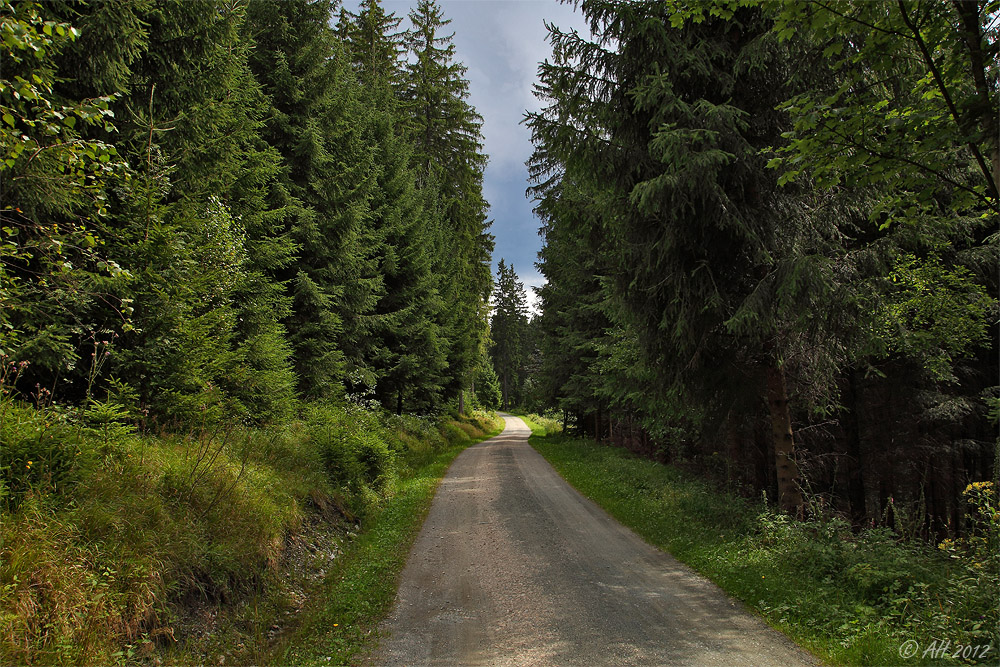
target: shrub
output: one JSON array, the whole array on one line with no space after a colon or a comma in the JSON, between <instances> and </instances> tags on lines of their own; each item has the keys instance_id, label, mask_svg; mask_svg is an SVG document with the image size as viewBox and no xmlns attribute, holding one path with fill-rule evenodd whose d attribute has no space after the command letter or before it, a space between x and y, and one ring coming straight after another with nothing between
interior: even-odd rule
<instances>
[{"instance_id":1,"label":"shrub","mask_svg":"<svg viewBox=\"0 0 1000 667\"><path fill-rule=\"evenodd\" d=\"M70 413L53 407L39 409L10 401L0 407L0 442L3 446L0 462L0 507L6 506L8 510L15 510L29 490L62 492L77 481L82 464L90 459L91 449L82 446L84 434L81 426L73 424Z\"/></svg>"},{"instance_id":2,"label":"shrub","mask_svg":"<svg viewBox=\"0 0 1000 667\"><path fill-rule=\"evenodd\" d=\"M316 428L309 436L309 444L318 452L327 476L335 486L350 487L361 475L361 467L348 443L343 430L333 426Z\"/></svg>"},{"instance_id":3,"label":"shrub","mask_svg":"<svg viewBox=\"0 0 1000 667\"><path fill-rule=\"evenodd\" d=\"M354 456L360 465L361 481L379 492L385 490L395 473L395 458L385 442L378 433L366 432L353 432L350 438Z\"/></svg>"},{"instance_id":4,"label":"shrub","mask_svg":"<svg viewBox=\"0 0 1000 667\"><path fill-rule=\"evenodd\" d=\"M543 430L542 435L554 435L562 432L562 426L558 419L549 416L532 413L525 416L531 423Z\"/></svg>"}]
</instances>

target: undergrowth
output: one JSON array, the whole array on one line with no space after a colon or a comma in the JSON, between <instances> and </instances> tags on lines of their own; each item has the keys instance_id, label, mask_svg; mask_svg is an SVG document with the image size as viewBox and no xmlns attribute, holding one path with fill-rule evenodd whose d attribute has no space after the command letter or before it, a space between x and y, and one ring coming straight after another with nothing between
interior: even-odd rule
<instances>
[{"instance_id":1,"label":"undergrowth","mask_svg":"<svg viewBox=\"0 0 1000 667\"><path fill-rule=\"evenodd\" d=\"M388 613L395 598L399 577L412 544L420 530L438 484L453 459L468 445L500 432L504 422L496 417L471 422L452 422L441 431L448 444L421 457L408 476L399 480L391 498L373 518L369 529L360 536L351 551L339 562L336 570L327 578L321 591L305 609L300 624L286 636L270 657L271 663L281 665L346 665L366 650L374 647L377 623Z\"/></svg>"},{"instance_id":2,"label":"undergrowth","mask_svg":"<svg viewBox=\"0 0 1000 667\"><path fill-rule=\"evenodd\" d=\"M775 512L765 504L721 493L674 468L636 457L624 450L558 435L545 436L546 429L531 416L526 419L533 428L532 445L575 487L652 544L667 551L719 584L723 589L763 615L766 620L830 662L853 665L887 665L967 662L997 663L1000 550L997 543L998 516L995 490L988 481L970 486L965 495L980 522L965 539L935 545L903 540L885 527L854 533L846 522L833 517L802 522Z\"/></svg>"},{"instance_id":3,"label":"undergrowth","mask_svg":"<svg viewBox=\"0 0 1000 667\"><path fill-rule=\"evenodd\" d=\"M287 547L307 523L330 522L343 532L368 526L427 462L492 427L487 416L457 421L388 415L351 406L312 405L293 423L267 429L215 423L181 432L139 433L110 400L81 410L41 403L30 405L0 395L0 664L124 664L168 655L171 662L204 662L199 642L184 633L192 608L218 619L227 616L237 642L226 648L231 660L259 662L269 652L267 631L277 613L290 609L282 587Z\"/></svg>"}]
</instances>

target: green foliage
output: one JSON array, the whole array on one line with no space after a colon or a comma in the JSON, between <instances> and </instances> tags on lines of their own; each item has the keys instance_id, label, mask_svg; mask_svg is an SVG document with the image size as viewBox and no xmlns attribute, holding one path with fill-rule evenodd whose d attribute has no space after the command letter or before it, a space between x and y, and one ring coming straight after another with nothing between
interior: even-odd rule
<instances>
[{"instance_id":1,"label":"green foliage","mask_svg":"<svg viewBox=\"0 0 1000 667\"><path fill-rule=\"evenodd\" d=\"M189 596L211 599L238 598L259 583L276 564L284 533L301 518L303 508L288 490L316 489L325 494L323 484L301 463L285 469L272 468L256 457L268 435L231 430L194 432L183 438L144 439L120 430L109 437L104 423L91 427L49 430L63 446L77 449L75 483L55 485L51 474L33 486L16 507L3 507L0 589L3 610L13 610L14 617L5 619L0 651L7 663L53 663L67 660L115 662L125 653L137 651L175 623L178 602ZM32 433L32 426L50 418L51 412L18 406L24 414L36 413L33 424L21 419L16 432ZM44 592L31 583L46 580Z\"/></svg>"},{"instance_id":2,"label":"green foliage","mask_svg":"<svg viewBox=\"0 0 1000 667\"><path fill-rule=\"evenodd\" d=\"M988 342L987 319L993 305L984 286L976 281L971 271L961 266L949 269L937 256L919 260L912 255L903 255L889 276L892 285L886 299L882 339L886 341L891 351L918 358L936 380L953 380L951 373L954 359L969 355Z\"/></svg>"},{"instance_id":3,"label":"green foliage","mask_svg":"<svg viewBox=\"0 0 1000 667\"><path fill-rule=\"evenodd\" d=\"M757 489L773 493L776 475L780 500L795 496L784 446L799 452L805 475L826 476L822 484L851 509L854 520L877 520L888 495L919 497L931 483L908 472L921 465L934 469L956 451L968 452L988 470L995 466L984 399L995 380L980 372L995 365L996 342L986 335L987 320L996 312L995 244L997 145L995 68L989 65L997 44L996 3L897 2L888 7L858 2L591 2L580 3L592 35L550 27L552 57L541 65L536 93L543 107L525 118L536 146L529 167L543 232L539 376L531 382L542 406L563 409L582 430L662 456L747 479ZM862 400L858 387L877 376L879 391L911 393L927 413L893 421ZM951 496L980 468L963 460L949 469ZM921 464L911 460L911 449L885 452L885 441L920 441ZM935 519L944 522L956 499L937 495ZM816 474L826 456L838 469ZM768 416L774 436L763 435Z\"/></svg>"},{"instance_id":4,"label":"green foliage","mask_svg":"<svg viewBox=\"0 0 1000 667\"><path fill-rule=\"evenodd\" d=\"M371 202L371 227L367 244L377 262L382 281L372 323L367 330L366 347L358 352L364 368L374 377L370 385L385 408L429 413L440 407L447 369L446 348L448 339L440 327L444 307L434 273L435 228L438 222L432 215L434 209L418 190L415 173L411 167L411 148L404 138L405 115L394 94L399 74L396 57L402 48L401 37L392 33L400 19L385 15L379 5L369 3L351 23L340 27L347 33L353 63L365 82L363 96L366 109L366 142L375 151L376 185Z\"/></svg>"},{"instance_id":5,"label":"green foliage","mask_svg":"<svg viewBox=\"0 0 1000 667\"><path fill-rule=\"evenodd\" d=\"M64 410L39 410L15 403L6 395L0 399L0 439L3 443L3 453L0 462L0 505L6 510L13 510L19 507L24 498L33 492L64 491L78 481L82 464L95 454L82 448L84 438L80 428Z\"/></svg>"},{"instance_id":6,"label":"green foliage","mask_svg":"<svg viewBox=\"0 0 1000 667\"><path fill-rule=\"evenodd\" d=\"M336 47L329 25L331 3L291 3L251 2L248 7L247 30L255 43L249 55L249 65L267 97L266 123L261 135L281 157L282 167L266 196L275 211L274 222L295 245L297 259L290 265L269 266L271 273L282 280L290 298L290 311L282 312L293 352L298 388L308 396L339 397L345 366L344 344L351 332L345 325L345 316L362 316L371 310L371 279L363 270L358 234L370 189L371 154L362 144L352 117L357 113L357 89L341 58L334 58Z\"/></svg>"},{"instance_id":7,"label":"green foliage","mask_svg":"<svg viewBox=\"0 0 1000 667\"><path fill-rule=\"evenodd\" d=\"M490 332L491 342L490 355L494 369L499 380L502 398L502 408L507 409L513 405L519 405L523 399L526 355L524 347L528 327L527 312L527 302L523 284L518 280L513 266L508 266L502 258L498 265L496 286L492 300L493 311L490 321Z\"/></svg>"},{"instance_id":8,"label":"green foliage","mask_svg":"<svg viewBox=\"0 0 1000 667\"><path fill-rule=\"evenodd\" d=\"M4 67L0 84L0 175L4 199L0 211L0 351L33 364L25 377L51 385L50 377L72 371L80 358L76 346L81 337L100 327L89 310L101 303L111 305L118 317L117 328L128 328L129 303L113 294L130 280L131 274L109 256L104 225L108 216L107 184L117 178L128 178L127 166L114 146L101 140L87 138L86 133L96 129L113 134L112 94L83 99L65 99L56 92L56 58L80 33L66 22L45 19L42 4L0 2L0 29Z\"/></svg>"},{"instance_id":9,"label":"green foliage","mask_svg":"<svg viewBox=\"0 0 1000 667\"><path fill-rule=\"evenodd\" d=\"M491 363L483 363L478 367L475 377L475 397L477 402L484 408L488 410L495 410L500 408L502 401L502 393L499 379Z\"/></svg>"},{"instance_id":10,"label":"green foliage","mask_svg":"<svg viewBox=\"0 0 1000 667\"><path fill-rule=\"evenodd\" d=\"M128 392L119 385L118 393L92 405L84 423L76 413L24 405L2 395L0 431L5 447L0 489L11 492L0 499L0 659L11 664L89 663L118 664L155 656L182 662L199 659L200 639L184 636L187 608L192 602L223 621L255 623L259 637L242 636L261 657L267 649L266 630L279 620L272 615L244 616L247 608L266 603L274 614L287 609L289 549L307 528L321 522L337 533L358 529L358 517L378 530L387 511L407 528L372 553L368 537L347 561L392 563L388 576L378 576L378 599L392 600L395 577L445 464L470 443L498 430L496 420L482 414L462 425L313 404L304 421L266 429L216 425L162 437L140 436L119 421ZM374 624L382 607L363 595L351 598L359 623ZM363 585L357 572L344 584L338 569L329 584L343 589ZM401 503L414 485L421 488L420 504ZM239 653L235 642L224 651Z\"/></svg>"},{"instance_id":11,"label":"green foliage","mask_svg":"<svg viewBox=\"0 0 1000 667\"><path fill-rule=\"evenodd\" d=\"M542 186L547 189L536 211L545 220L542 228L545 244L539 255L539 269L547 280L539 290L541 314L537 321L542 355L538 393L542 405L580 413L588 413L600 409L604 402L625 408L634 402L632 396L622 401L617 391L607 395L600 389L610 386L625 373L643 368L638 359L618 360L599 367L597 362L609 338L612 326L606 308L609 296L601 277L607 270L607 256L596 242L600 235L600 221L588 204L589 195L566 179L557 185ZM630 389L642 395L644 383L629 383Z\"/></svg>"},{"instance_id":12,"label":"green foliage","mask_svg":"<svg viewBox=\"0 0 1000 667\"><path fill-rule=\"evenodd\" d=\"M487 158L483 153L482 118L468 102L469 88L465 66L456 60L452 34L445 33L448 24L439 5L432 0L420 0L409 14L411 28L405 37L409 56L400 83L401 125L406 127L413 146L411 161L418 185L422 189L428 229L435 230L427 238L438 295L448 307L441 310L437 318L443 338L441 345L447 359L442 388L445 398L454 397L469 385L487 336L487 313L491 282L490 269L493 238L488 232L487 203L483 198L482 181Z\"/></svg>"},{"instance_id":13,"label":"green foliage","mask_svg":"<svg viewBox=\"0 0 1000 667\"><path fill-rule=\"evenodd\" d=\"M558 435L562 433L562 425L559 420L551 416L535 414L519 415L531 429L533 435L542 436Z\"/></svg>"},{"instance_id":14,"label":"green foliage","mask_svg":"<svg viewBox=\"0 0 1000 667\"><path fill-rule=\"evenodd\" d=\"M409 104L403 55L408 37L394 32L400 21L372 1L331 29L332 2L246 3L125 0L112 10L103 2L2 3L5 67L0 92L4 190L0 245L1 349L33 363L20 382L55 387L64 401L84 401L92 383L79 363L88 337L104 331L123 331L108 369L139 391L138 401L159 421L201 423L232 413L260 423L290 418L298 395L339 400L346 392L358 399L373 392L387 407L433 413L465 385L483 337L490 247L481 195L482 166L478 116L465 102L468 84L452 50L411 45L426 55L423 82L447 88L450 124L419 133L438 147L432 162L450 165L448 173L431 170L411 128L419 113ZM443 18L428 4L416 20L432 33Z\"/></svg>"},{"instance_id":15,"label":"green foliage","mask_svg":"<svg viewBox=\"0 0 1000 667\"><path fill-rule=\"evenodd\" d=\"M995 3L925 3L905 1L884 8L862 3L798 3L778 6L775 29L780 39L795 39L810 44L836 74L822 85L791 98L784 107L794 120L788 143L771 165L783 168L786 182L805 172L822 188L842 184L854 188L877 187L879 200L869 217L884 226L940 215L944 209L969 217L1000 213L995 157L1000 149L1000 132L996 127L997 90L988 83L995 73L990 71L990 50L995 48L997 33Z\"/></svg>"},{"instance_id":16,"label":"green foliage","mask_svg":"<svg viewBox=\"0 0 1000 667\"><path fill-rule=\"evenodd\" d=\"M383 492L392 481L395 470L394 454L389 448L391 434L380 424L376 415L357 408L335 409L315 407L309 417L310 442L320 454L326 473L332 484L356 493L367 487L378 493Z\"/></svg>"},{"instance_id":17,"label":"green foliage","mask_svg":"<svg viewBox=\"0 0 1000 667\"><path fill-rule=\"evenodd\" d=\"M619 449L563 437L541 437L537 432L530 442L574 486L651 543L667 550L705 575L826 660L839 664L899 664L899 646L910 638L926 648L936 639L949 636L953 643L996 646L997 611L994 598L998 585L995 553L947 541L940 550L918 542L905 542L889 529L875 528L855 534L847 523L834 517L802 522L774 512L765 505L718 492L679 470L635 457ZM976 515L974 534L983 535L995 527L996 517L990 483L978 483L967 492L984 511Z\"/></svg>"},{"instance_id":18,"label":"green foliage","mask_svg":"<svg viewBox=\"0 0 1000 667\"><path fill-rule=\"evenodd\" d=\"M173 630L180 600L233 601L263 594L270 609L286 609L270 591L284 546L310 507L351 517L375 515L410 472L496 426L488 420L458 425L361 409L372 396L396 410L440 411L467 383L483 342L492 240L485 232L480 119L465 101L468 84L452 50L426 50L424 63L450 63L430 76L449 90L448 124L430 132L443 171L427 169L428 144L418 150L403 54L409 43L375 1L331 29L332 2L181 0L0 2L0 187L0 439L0 662L129 662L145 658ZM433 32L441 15L427 4L415 20ZM294 422L301 396L328 400Z\"/></svg>"}]
</instances>

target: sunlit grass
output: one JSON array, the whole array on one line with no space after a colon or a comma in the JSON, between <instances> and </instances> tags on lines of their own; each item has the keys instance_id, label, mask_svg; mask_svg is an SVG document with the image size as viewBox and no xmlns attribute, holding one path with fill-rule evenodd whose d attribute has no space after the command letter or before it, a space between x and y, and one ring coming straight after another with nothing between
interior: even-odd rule
<instances>
[{"instance_id":1,"label":"sunlit grass","mask_svg":"<svg viewBox=\"0 0 1000 667\"><path fill-rule=\"evenodd\" d=\"M39 409L7 400L0 428L3 456L0 462L0 664L129 664L158 656L171 664L199 664L222 657L228 663L259 664L270 655L268 629L299 607L290 597L287 546L308 520L333 532L384 525L382 518L419 510L406 499L436 482L434 463L449 460L478 433L495 425L484 415L458 424L315 405L302 421L269 429L217 425L179 433L141 435L123 422L92 427L64 408ZM350 540L344 540L345 563L355 558ZM366 590L365 570L357 571L359 590ZM198 613L209 614L211 623L189 617ZM355 542L364 550L375 535Z\"/></svg>"}]
</instances>

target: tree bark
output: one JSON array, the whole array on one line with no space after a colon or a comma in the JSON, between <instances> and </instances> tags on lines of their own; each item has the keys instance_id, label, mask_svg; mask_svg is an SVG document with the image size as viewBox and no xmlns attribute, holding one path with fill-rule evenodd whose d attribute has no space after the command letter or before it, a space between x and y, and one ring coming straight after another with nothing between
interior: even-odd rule
<instances>
[{"instance_id":1,"label":"tree bark","mask_svg":"<svg viewBox=\"0 0 1000 667\"><path fill-rule=\"evenodd\" d=\"M979 111L981 121L980 126L989 144L989 151L992 164L992 179L995 193L1000 193L1000 125L994 105L991 104L989 83L986 79L987 58L982 49L982 37L978 5L974 0L953 0L953 4L960 18L963 28L962 34L969 53L971 71L978 99L976 106Z\"/></svg>"},{"instance_id":2,"label":"tree bark","mask_svg":"<svg viewBox=\"0 0 1000 667\"><path fill-rule=\"evenodd\" d=\"M503 375L503 409L506 411L509 405L508 400L508 373L505 367Z\"/></svg>"},{"instance_id":3,"label":"tree bark","mask_svg":"<svg viewBox=\"0 0 1000 667\"><path fill-rule=\"evenodd\" d=\"M783 370L773 361L766 369L767 398L773 434L775 457L775 465L778 489L778 502L782 510L794 513L799 512L803 504L803 498L797 482L799 473L795 458L794 443L787 391Z\"/></svg>"}]
</instances>

